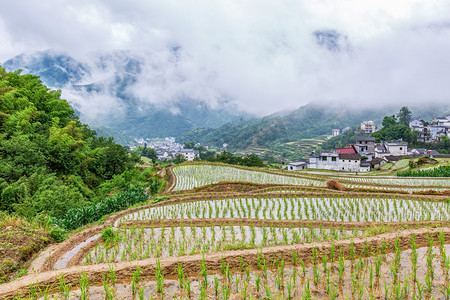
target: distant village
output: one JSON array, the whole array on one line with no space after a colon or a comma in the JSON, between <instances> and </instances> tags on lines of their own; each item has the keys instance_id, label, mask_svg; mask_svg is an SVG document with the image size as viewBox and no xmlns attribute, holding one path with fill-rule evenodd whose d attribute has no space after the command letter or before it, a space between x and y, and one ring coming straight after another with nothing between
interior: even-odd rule
<instances>
[{"instance_id":1,"label":"distant village","mask_svg":"<svg viewBox=\"0 0 450 300\"><path fill-rule=\"evenodd\" d=\"M175 137L167 137L161 140L141 139L135 139L137 144L155 149L157 156L157 160L163 161L172 160L176 158L180 155L184 157L184 159L188 161L192 161L197 158L199 160L199 151L192 149L184 149L183 145L175 142ZM134 150L137 146L130 146L130 150Z\"/></svg>"},{"instance_id":2,"label":"distant village","mask_svg":"<svg viewBox=\"0 0 450 300\"><path fill-rule=\"evenodd\" d=\"M397 161L405 156L413 158L426 155L434 157L441 154L435 150L427 150L423 148L411 149L408 148L408 143L403 141L384 141L380 143L376 143L374 137L358 136L354 143L345 148L337 148L330 152L312 153L308 159L296 162L289 163L287 169L290 170L315 169L320 169L355 172L366 172L379 167L388 162ZM422 120L411 120L409 124L410 128L419 132L417 140L421 142L433 143L439 141L443 136L450 137L450 115L434 119L432 122L428 123ZM373 121L366 121L360 124L359 133L370 134L377 130L376 125ZM342 133L339 129L332 129L332 136L336 136ZM350 129L345 128L342 132Z\"/></svg>"}]
</instances>

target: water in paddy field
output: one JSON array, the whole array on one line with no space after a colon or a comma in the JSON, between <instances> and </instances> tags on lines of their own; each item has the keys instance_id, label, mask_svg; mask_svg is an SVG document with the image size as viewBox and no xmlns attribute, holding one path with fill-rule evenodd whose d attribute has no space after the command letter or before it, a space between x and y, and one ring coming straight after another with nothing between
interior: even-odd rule
<instances>
[{"instance_id":1,"label":"water in paddy field","mask_svg":"<svg viewBox=\"0 0 450 300\"><path fill-rule=\"evenodd\" d=\"M256 248L269 246L305 243L334 239L343 239L360 235L361 231L340 230L334 229L302 228L256 227L246 226L231 226L195 227L185 226L187 227L147 228L139 228L118 231L122 241L111 248L101 244L95 247L84 259L84 264L95 264L107 262L115 262L158 257L182 256L204 252L209 252L226 250Z\"/></svg>"},{"instance_id":2,"label":"water in paddy field","mask_svg":"<svg viewBox=\"0 0 450 300\"><path fill-rule=\"evenodd\" d=\"M446 202L420 201L389 198L356 198L352 199L344 198L249 198L203 201L180 203L146 209L124 216L115 223L116 227L121 221L132 220L188 219L211 218L247 218L277 220L315 220L349 222L398 222L407 221L440 220L444 221L450 219L450 204Z\"/></svg>"},{"instance_id":3,"label":"water in paddy field","mask_svg":"<svg viewBox=\"0 0 450 300\"><path fill-rule=\"evenodd\" d=\"M430 248L422 247L417 249L417 269L416 273L417 283L413 278L412 249L401 251L399 257L394 253L362 258L340 260L337 252L335 261L331 262L329 258L325 263L322 257L318 257L316 266L309 265L301 266L283 265L283 261L268 265L260 264L260 268L248 269L244 261L241 269L227 271L223 264L217 271L208 270L205 276L198 274L189 274L187 269L184 273L185 278L180 286L179 276L166 276L162 282L164 296L157 292L157 281L145 279L134 283L123 281L114 284L108 283L105 288L112 293L114 299L141 299L140 294L145 299L185 299L190 291L192 300L200 298L202 293L209 299L224 299L226 294L231 299L241 298L245 294L261 299L265 297L274 298L283 297L281 299L301 297L307 293L317 297L329 297L334 294L341 298L354 295L358 298L367 299L371 297L385 297L394 298L403 293L402 299L412 299L421 293L424 299L443 299L450 294L448 277L450 262L448 256L444 261L443 256L450 252L450 245L446 245L442 248L435 246ZM89 299L104 299L106 294L104 285L91 285L88 291ZM74 289L71 293L71 299L80 299L81 290ZM398 270L393 270L394 262L398 260ZM433 268L428 268L429 261Z\"/></svg>"}]
</instances>

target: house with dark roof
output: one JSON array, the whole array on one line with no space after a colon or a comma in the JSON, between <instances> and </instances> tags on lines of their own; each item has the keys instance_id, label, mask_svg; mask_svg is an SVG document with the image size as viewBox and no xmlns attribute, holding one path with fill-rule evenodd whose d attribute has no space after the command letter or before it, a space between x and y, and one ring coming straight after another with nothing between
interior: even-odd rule
<instances>
[{"instance_id":1,"label":"house with dark roof","mask_svg":"<svg viewBox=\"0 0 450 300\"><path fill-rule=\"evenodd\" d=\"M408 155L407 149L408 147L408 142L399 141L395 142L384 142L375 146L375 157L382 158L380 157L393 156L404 156Z\"/></svg>"},{"instance_id":2,"label":"house with dark roof","mask_svg":"<svg viewBox=\"0 0 450 300\"><path fill-rule=\"evenodd\" d=\"M360 137L356 137L356 144L354 144L354 146L356 150L359 154L367 156L373 154L375 151L375 138L373 137L366 137L358 136Z\"/></svg>"},{"instance_id":3,"label":"house with dark roof","mask_svg":"<svg viewBox=\"0 0 450 300\"><path fill-rule=\"evenodd\" d=\"M199 158L199 152L198 150L190 149L182 149L177 153L183 155L186 160L189 161L193 161L196 157Z\"/></svg>"},{"instance_id":4,"label":"house with dark roof","mask_svg":"<svg viewBox=\"0 0 450 300\"><path fill-rule=\"evenodd\" d=\"M309 159L308 168L317 169L324 169L329 170L357 172L370 171L370 165L361 165L361 155L357 153L339 153L335 151L333 152L321 152L320 154L311 156Z\"/></svg>"}]
</instances>

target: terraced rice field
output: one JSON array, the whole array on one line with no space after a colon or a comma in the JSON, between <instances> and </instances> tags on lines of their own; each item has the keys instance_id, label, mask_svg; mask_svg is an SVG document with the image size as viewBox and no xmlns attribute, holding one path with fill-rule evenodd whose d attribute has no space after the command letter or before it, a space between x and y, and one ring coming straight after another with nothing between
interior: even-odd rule
<instances>
[{"instance_id":1,"label":"terraced rice field","mask_svg":"<svg viewBox=\"0 0 450 300\"><path fill-rule=\"evenodd\" d=\"M419 190L443 191L449 188L448 179L401 179L314 175L291 176L277 171L254 170L215 165L195 165L176 166L172 173L177 179L169 182L164 201L127 210L108 217L103 224L78 232L45 257L34 274L0 286L1 299L108 299L360 299L448 299L450 294L450 198L444 194L415 195L410 193ZM345 191L329 190L325 180L335 177L351 189ZM367 191L352 191L352 187L369 187ZM189 191L206 185L205 190ZM382 193L371 192L379 189L386 190ZM223 181L238 183L214 184ZM268 188L262 184L273 184Z\"/></svg>"},{"instance_id":2,"label":"terraced rice field","mask_svg":"<svg viewBox=\"0 0 450 300\"><path fill-rule=\"evenodd\" d=\"M351 176L337 176L331 175L315 176L312 174L308 175L307 173L300 174L293 172L282 175L278 174L254 171L225 166L215 165L187 165L175 167L173 171L177 178L177 182L174 190L189 190L198 187L222 181L236 181L256 183L271 183L283 185L318 186L318 187L325 186L325 181L323 177L345 180L348 187L370 187L382 189L398 189L405 186L409 186L408 191L417 190L423 190L431 186L438 190L443 189L450 186L450 179L428 178L402 178L394 177L390 178L386 177L379 178L375 177Z\"/></svg>"},{"instance_id":3,"label":"terraced rice field","mask_svg":"<svg viewBox=\"0 0 450 300\"><path fill-rule=\"evenodd\" d=\"M122 217L117 222L129 220L198 219L227 218L241 218L271 220L315 220L349 222L355 221L360 222L392 222L434 220L443 221L450 220L450 202L417 201L401 199L341 198L290 198L246 198L191 202L148 208Z\"/></svg>"}]
</instances>

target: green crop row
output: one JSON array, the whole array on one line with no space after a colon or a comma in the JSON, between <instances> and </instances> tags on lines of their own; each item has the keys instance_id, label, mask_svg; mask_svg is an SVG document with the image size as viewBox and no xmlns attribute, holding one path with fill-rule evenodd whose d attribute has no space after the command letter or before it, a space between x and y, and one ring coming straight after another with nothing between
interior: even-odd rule
<instances>
[{"instance_id":1,"label":"green crop row","mask_svg":"<svg viewBox=\"0 0 450 300\"><path fill-rule=\"evenodd\" d=\"M111 197L94 204L88 205L78 208L69 210L65 217L65 218L55 220L55 223L62 228L68 230L72 230L93 222L100 220L103 216L126 209L131 206L145 201L149 198L144 188L140 187L129 187L128 189L120 192ZM156 192L158 183L154 181L148 191L151 195Z\"/></svg>"},{"instance_id":2,"label":"green crop row","mask_svg":"<svg viewBox=\"0 0 450 300\"><path fill-rule=\"evenodd\" d=\"M450 177L450 166L442 166L432 169L423 170L409 171L405 171L397 172L397 176L406 177Z\"/></svg>"}]
</instances>

